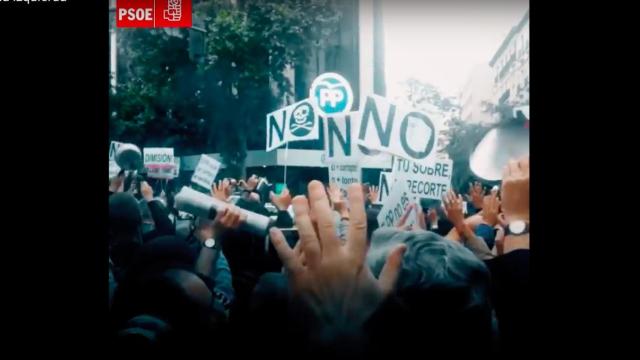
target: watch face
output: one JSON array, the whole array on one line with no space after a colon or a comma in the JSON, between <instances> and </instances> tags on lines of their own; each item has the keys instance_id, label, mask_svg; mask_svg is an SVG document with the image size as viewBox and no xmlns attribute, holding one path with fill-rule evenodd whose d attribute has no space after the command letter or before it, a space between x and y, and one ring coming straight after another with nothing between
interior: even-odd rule
<instances>
[{"instance_id":1,"label":"watch face","mask_svg":"<svg viewBox=\"0 0 640 360\"><path fill-rule=\"evenodd\" d=\"M215 240L211 238L209 239L207 239L204 244L205 244L205 246L209 248L213 248L215 245Z\"/></svg>"},{"instance_id":2,"label":"watch face","mask_svg":"<svg viewBox=\"0 0 640 360\"><path fill-rule=\"evenodd\" d=\"M509 231L513 234L519 234L523 233L526 229L526 223L523 221L519 220L513 222L509 224Z\"/></svg>"}]
</instances>

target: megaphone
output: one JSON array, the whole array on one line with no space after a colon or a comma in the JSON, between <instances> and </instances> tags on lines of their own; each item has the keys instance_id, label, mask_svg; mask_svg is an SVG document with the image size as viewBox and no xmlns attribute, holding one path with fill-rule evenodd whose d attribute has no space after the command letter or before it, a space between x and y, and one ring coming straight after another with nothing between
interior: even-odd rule
<instances>
[{"instance_id":1,"label":"megaphone","mask_svg":"<svg viewBox=\"0 0 640 360\"><path fill-rule=\"evenodd\" d=\"M140 150L136 145L132 144L122 144L118 149L115 156L115 160L118 166L122 169L130 171L134 171L141 168L143 164L142 159L142 154Z\"/></svg>"},{"instance_id":2,"label":"megaphone","mask_svg":"<svg viewBox=\"0 0 640 360\"><path fill-rule=\"evenodd\" d=\"M471 171L478 177L487 181L500 181L505 167L510 159L517 159L529 154L529 130L525 127L519 124L514 124L506 126L491 129L478 144L470 157L469 163Z\"/></svg>"},{"instance_id":3,"label":"megaphone","mask_svg":"<svg viewBox=\"0 0 640 360\"><path fill-rule=\"evenodd\" d=\"M201 217L209 219L215 219L217 212L224 210L229 204L185 186L180 191L175 197L174 204L176 209L193 215L197 217ZM241 221L240 228L244 230L260 236L266 236L272 220L268 217L245 209L240 209L241 215Z\"/></svg>"}]
</instances>

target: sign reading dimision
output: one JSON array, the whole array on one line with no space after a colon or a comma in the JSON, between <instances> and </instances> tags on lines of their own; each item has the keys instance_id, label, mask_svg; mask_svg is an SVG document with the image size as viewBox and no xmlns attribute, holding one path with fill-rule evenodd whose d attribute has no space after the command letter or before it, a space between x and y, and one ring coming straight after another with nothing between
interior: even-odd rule
<instances>
[{"instance_id":1,"label":"sign reading dimision","mask_svg":"<svg viewBox=\"0 0 640 360\"><path fill-rule=\"evenodd\" d=\"M121 28L179 28L192 26L192 4L191 0L117 0L116 9L116 27Z\"/></svg>"}]
</instances>

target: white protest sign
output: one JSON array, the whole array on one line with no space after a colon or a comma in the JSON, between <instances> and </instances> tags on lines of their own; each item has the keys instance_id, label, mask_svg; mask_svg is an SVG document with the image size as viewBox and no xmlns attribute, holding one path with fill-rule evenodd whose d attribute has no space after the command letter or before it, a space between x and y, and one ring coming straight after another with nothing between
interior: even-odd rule
<instances>
[{"instance_id":1,"label":"white protest sign","mask_svg":"<svg viewBox=\"0 0 640 360\"><path fill-rule=\"evenodd\" d=\"M443 195L451 188L451 180L453 168L453 162L449 159L434 158L428 161L419 163L394 157L392 169L396 182L404 182L407 190L412 199L423 198L441 200Z\"/></svg>"},{"instance_id":2,"label":"white protest sign","mask_svg":"<svg viewBox=\"0 0 640 360\"><path fill-rule=\"evenodd\" d=\"M355 135L359 125L361 115L357 112L353 112L345 115L337 115L324 118L325 159L324 157L325 164L340 164L349 163L353 164L358 163L360 159L363 155L359 148L355 142Z\"/></svg>"},{"instance_id":3,"label":"white protest sign","mask_svg":"<svg viewBox=\"0 0 640 360\"><path fill-rule=\"evenodd\" d=\"M389 195L395 182L395 178L392 172L380 172L380 176L378 186L378 198L374 204L383 204Z\"/></svg>"},{"instance_id":4,"label":"white protest sign","mask_svg":"<svg viewBox=\"0 0 640 360\"><path fill-rule=\"evenodd\" d=\"M165 179L172 179L175 166L174 157L174 148L144 148L143 151L144 166L147 170L147 173L150 178Z\"/></svg>"},{"instance_id":5,"label":"white protest sign","mask_svg":"<svg viewBox=\"0 0 640 360\"><path fill-rule=\"evenodd\" d=\"M386 226L391 227L395 226L404 213L407 206L411 201L408 191L406 188L406 183L402 182L397 182L393 187L391 192L385 201L383 206L378 215L377 219L380 227L384 227Z\"/></svg>"},{"instance_id":6,"label":"white protest sign","mask_svg":"<svg viewBox=\"0 0 640 360\"><path fill-rule=\"evenodd\" d=\"M358 164L362 167L373 167L371 168L389 167L391 159L391 155L387 153L369 149L356 143L362 115L358 110L347 114L323 117L325 146L323 161L326 164Z\"/></svg>"},{"instance_id":7,"label":"white protest sign","mask_svg":"<svg viewBox=\"0 0 640 360\"><path fill-rule=\"evenodd\" d=\"M204 154L202 154L192 177L191 181L207 189L210 189L220 168L220 163L215 159Z\"/></svg>"},{"instance_id":8,"label":"white protest sign","mask_svg":"<svg viewBox=\"0 0 640 360\"><path fill-rule=\"evenodd\" d=\"M271 151L288 142L298 141L317 140L320 135L319 118L316 110L308 98L278 110L267 114L266 121L267 136L266 151Z\"/></svg>"},{"instance_id":9,"label":"white protest sign","mask_svg":"<svg viewBox=\"0 0 640 360\"><path fill-rule=\"evenodd\" d=\"M357 143L370 149L384 151L400 157L417 161L421 161L435 156L437 147L437 138L441 128L441 118L435 119L420 111L401 109L381 96L375 95L369 95L364 102L364 107L361 112L360 126L358 132Z\"/></svg>"},{"instance_id":10,"label":"white protest sign","mask_svg":"<svg viewBox=\"0 0 640 360\"><path fill-rule=\"evenodd\" d=\"M345 195L349 185L353 183L361 183L361 170L358 165L342 165L332 164L328 166L329 172L329 183L336 183Z\"/></svg>"},{"instance_id":11,"label":"white protest sign","mask_svg":"<svg viewBox=\"0 0 640 360\"><path fill-rule=\"evenodd\" d=\"M111 141L109 151L109 177L111 178L115 177L119 173L121 169L117 164L115 160L115 157L118 149L122 144L121 142Z\"/></svg>"}]
</instances>

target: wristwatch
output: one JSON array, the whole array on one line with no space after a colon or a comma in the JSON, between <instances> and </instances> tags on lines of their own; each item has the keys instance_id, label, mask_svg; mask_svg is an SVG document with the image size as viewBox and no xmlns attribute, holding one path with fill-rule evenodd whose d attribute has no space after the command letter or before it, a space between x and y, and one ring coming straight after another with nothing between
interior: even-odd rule
<instances>
[{"instance_id":1,"label":"wristwatch","mask_svg":"<svg viewBox=\"0 0 640 360\"><path fill-rule=\"evenodd\" d=\"M219 249L218 243L215 239L211 238L208 239L203 242L203 246L210 249L217 250Z\"/></svg>"},{"instance_id":2,"label":"wristwatch","mask_svg":"<svg viewBox=\"0 0 640 360\"><path fill-rule=\"evenodd\" d=\"M527 234L529 233L529 223L525 221L521 220L514 220L509 223L505 230L505 236L514 235L512 236L517 236Z\"/></svg>"}]
</instances>

